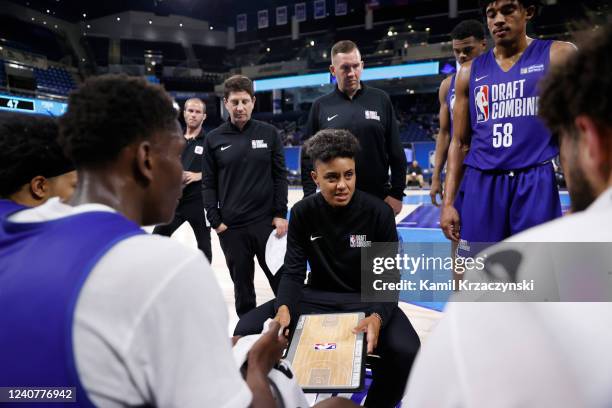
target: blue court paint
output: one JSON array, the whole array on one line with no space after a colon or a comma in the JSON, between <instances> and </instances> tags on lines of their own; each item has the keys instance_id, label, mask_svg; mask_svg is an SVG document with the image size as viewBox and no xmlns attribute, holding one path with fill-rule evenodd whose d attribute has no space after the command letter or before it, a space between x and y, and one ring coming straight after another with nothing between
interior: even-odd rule
<instances>
[{"instance_id":1,"label":"blue court paint","mask_svg":"<svg viewBox=\"0 0 612 408\"><path fill-rule=\"evenodd\" d=\"M438 253L435 255L444 257L451 255L451 248L450 241L445 238L442 232L439 228L435 228L403 227L398 225L398 237L400 242L407 243L437 243L437 248L440 249L439 243L447 243L449 247L441 250L445 253ZM409 303L422 307L438 311L443 310L447 300L451 294L450 292L437 292L435 295L430 292L410 293L403 291L400 294L400 300ZM447 272L443 271L431 271L432 276L421 276L421 278L428 279L436 278L437 281L442 281L451 277L443 278L440 274L446 276ZM426 209L430 208L437 209L433 206L423 206L416 209L424 208ZM426 251L428 256L433 255Z\"/></svg>"},{"instance_id":2,"label":"blue court paint","mask_svg":"<svg viewBox=\"0 0 612 408\"><path fill-rule=\"evenodd\" d=\"M571 204L571 202L570 197L568 192L560 192L560 201L563 209L564 208L569 208Z\"/></svg>"},{"instance_id":3,"label":"blue court paint","mask_svg":"<svg viewBox=\"0 0 612 408\"><path fill-rule=\"evenodd\" d=\"M446 301L442 302L420 302L414 301L409 303L429 309L435 310L441 312L443 311L447 302Z\"/></svg>"},{"instance_id":4,"label":"blue court paint","mask_svg":"<svg viewBox=\"0 0 612 408\"><path fill-rule=\"evenodd\" d=\"M284 152L286 168L290 171L300 171L300 153L301 147L297 146L288 146L284 148Z\"/></svg>"},{"instance_id":5,"label":"blue court paint","mask_svg":"<svg viewBox=\"0 0 612 408\"><path fill-rule=\"evenodd\" d=\"M417 208L402 220L398 223L398 227L413 228L417 227L420 228L439 228L440 208L432 205L422 205Z\"/></svg>"},{"instance_id":6,"label":"blue court paint","mask_svg":"<svg viewBox=\"0 0 612 408\"><path fill-rule=\"evenodd\" d=\"M450 241L445 238L442 232L439 228L431 229L433 228L413 228L415 227L408 228L402 227L398 227L398 236L401 242L450 242Z\"/></svg>"},{"instance_id":7,"label":"blue court paint","mask_svg":"<svg viewBox=\"0 0 612 408\"><path fill-rule=\"evenodd\" d=\"M413 195L405 196L403 199L403 204L428 204L434 206L431 204L431 200L429 196L429 192L428 191L424 191L424 193L420 195Z\"/></svg>"}]
</instances>

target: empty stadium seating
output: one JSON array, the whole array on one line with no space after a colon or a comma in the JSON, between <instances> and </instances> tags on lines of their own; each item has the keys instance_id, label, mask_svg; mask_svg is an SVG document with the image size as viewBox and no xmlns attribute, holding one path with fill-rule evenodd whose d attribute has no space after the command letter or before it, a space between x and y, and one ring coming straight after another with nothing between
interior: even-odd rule
<instances>
[{"instance_id":1,"label":"empty stadium seating","mask_svg":"<svg viewBox=\"0 0 612 408\"><path fill-rule=\"evenodd\" d=\"M415 142L428 141L432 141L431 132L426 130L423 126L415 122L410 122L404 125L403 129L400 133L400 139L403 145L404 144Z\"/></svg>"},{"instance_id":2,"label":"empty stadium seating","mask_svg":"<svg viewBox=\"0 0 612 408\"><path fill-rule=\"evenodd\" d=\"M76 85L72 76L69 72L64 69L55 67L51 67L46 70L37 68L33 69L37 83L37 90L42 92L60 95L68 95L69 92L76 87Z\"/></svg>"}]
</instances>

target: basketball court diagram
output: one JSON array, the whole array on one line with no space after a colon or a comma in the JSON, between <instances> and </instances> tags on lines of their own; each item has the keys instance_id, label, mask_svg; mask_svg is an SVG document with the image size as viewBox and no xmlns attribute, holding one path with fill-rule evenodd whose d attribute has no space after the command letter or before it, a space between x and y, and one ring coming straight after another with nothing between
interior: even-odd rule
<instances>
[{"instance_id":1,"label":"basketball court diagram","mask_svg":"<svg viewBox=\"0 0 612 408\"><path fill-rule=\"evenodd\" d=\"M362 364L364 343L363 332L355 335L351 331L365 315L361 313L347 313L327 315L302 315L299 320L289 350L287 358L291 363L299 383L306 392L314 392L322 390L336 391L341 390L355 390L360 387L363 370Z\"/></svg>"}]
</instances>

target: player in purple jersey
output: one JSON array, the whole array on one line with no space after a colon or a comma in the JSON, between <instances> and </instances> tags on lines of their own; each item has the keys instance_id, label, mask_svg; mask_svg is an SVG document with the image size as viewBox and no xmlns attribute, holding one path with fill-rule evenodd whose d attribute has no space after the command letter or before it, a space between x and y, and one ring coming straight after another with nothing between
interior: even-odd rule
<instances>
[{"instance_id":1,"label":"player in purple jersey","mask_svg":"<svg viewBox=\"0 0 612 408\"><path fill-rule=\"evenodd\" d=\"M452 132L452 110L455 98L455 73L444 79L440 85L439 94L440 109L439 112L439 123L440 129L436 140L435 161L432 177L430 195L433 205L439 206L437 199L438 194L443 199L443 192L440 175L446 163ZM476 20L465 20L456 25L451 33L453 53L457 62L462 65L480 55L486 51L485 29L482 23Z\"/></svg>"},{"instance_id":2,"label":"player in purple jersey","mask_svg":"<svg viewBox=\"0 0 612 408\"><path fill-rule=\"evenodd\" d=\"M571 43L536 40L526 36L526 24L537 14L539 1L535 0L485 0L480 2L486 15L488 28L495 42L493 49L470 62L465 63L456 77L453 136L449 150L447 179L440 224L446 237L459 243L459 253L471 253L479 249L472 244L495 242L528 228L560 216L560 203L551 160L558 154L558 149L550 133L537 116L538 82L551 65L559 64L576 49ZM462 185L463 201L460 212L452 206L465 171L465 178Z\"/></svg>"},{"instance_id":3,"label":"player in purple jersey","mask_svg":"<svg viewBox=\"0 0 612 408\"><path fill-rule=\"evenodd\" d=\"M439 96L440 105L439 118L440 128L436 142L435 159L430 194L433 205L439 206L437 199L438 194L443 199L443 192L440 175L446 163L453 127L452 112L455 100L455 74L444 79L440 85ZM485 28L482 23L476 20L465 20L456 25L451 34L453 51L456 61L461 65L477 57L486 51L487 45L485 37ZM460 191L454 203L456 209L461 209L462 195ZM455 255L457 248L457 242L451 241L451 255ZM459 275L453 275L459 280Z\"/></svg>"}]
</instances>

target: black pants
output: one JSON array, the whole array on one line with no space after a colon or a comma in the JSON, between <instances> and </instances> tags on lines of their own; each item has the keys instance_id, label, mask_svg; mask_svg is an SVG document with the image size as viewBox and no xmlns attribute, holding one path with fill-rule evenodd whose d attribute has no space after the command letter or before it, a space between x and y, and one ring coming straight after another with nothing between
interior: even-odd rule
<instances>
[{"instance_id":1,"label":"black pants","mask_svg":"<svg viewBox=\"0 0 612 408\"><path fill-rule=\"evenodd\" d=\"M270 218L242 227L230 227L218 236L234 286L235 303L236 311L239 317L256 307L256 296L254 286L254 275L255 271L254 258L256 256L259 264L269 281L272 289L275 294L278 286L277 281L268 268L265 261L265 249L267 241L274 227Z\"/></svg>"},{"instance_id":2,"label":"black pants","mask_svg":"<svg viewBox=\"0 0 612 408\"><path fill-rule=\"evenodd\" d=\"M420 346L419 338L405 314L397 306L388 322L386 322L379 335L378 344L374 352L382 358L371 358L373 381L369 389L365 405L372 408L378 408L395 407L402 398L412 365ZM299 316L303 314L342 312L368 310L369 303L360 303L358 293L337 293L317 291L312 289L305 288L297 311L291 311L291 319L290 330L292 334ZM274 317L274 299L251 311L242 317L235 328L234 335L247 335L261 332L265 321L269 318Z\"/></svg>"},{"instance_id":3,"label":"black pants","mask_svg":"<svg viewBox=\"0 0 612 408\"><path fill-rule=\"evenodd\" d=\"M175 216L169 224L163 225L159 225L154 228L153 233L165 236L171 236L186 220L190 224L194 232L197 242L198 247L204 254L211 263L212 261L212 254L210 232L210 228L206 223L204 210L201 201L197 200L198 199L185 202L180 202L175 212Z\"/></svg>"}]
</instances>

